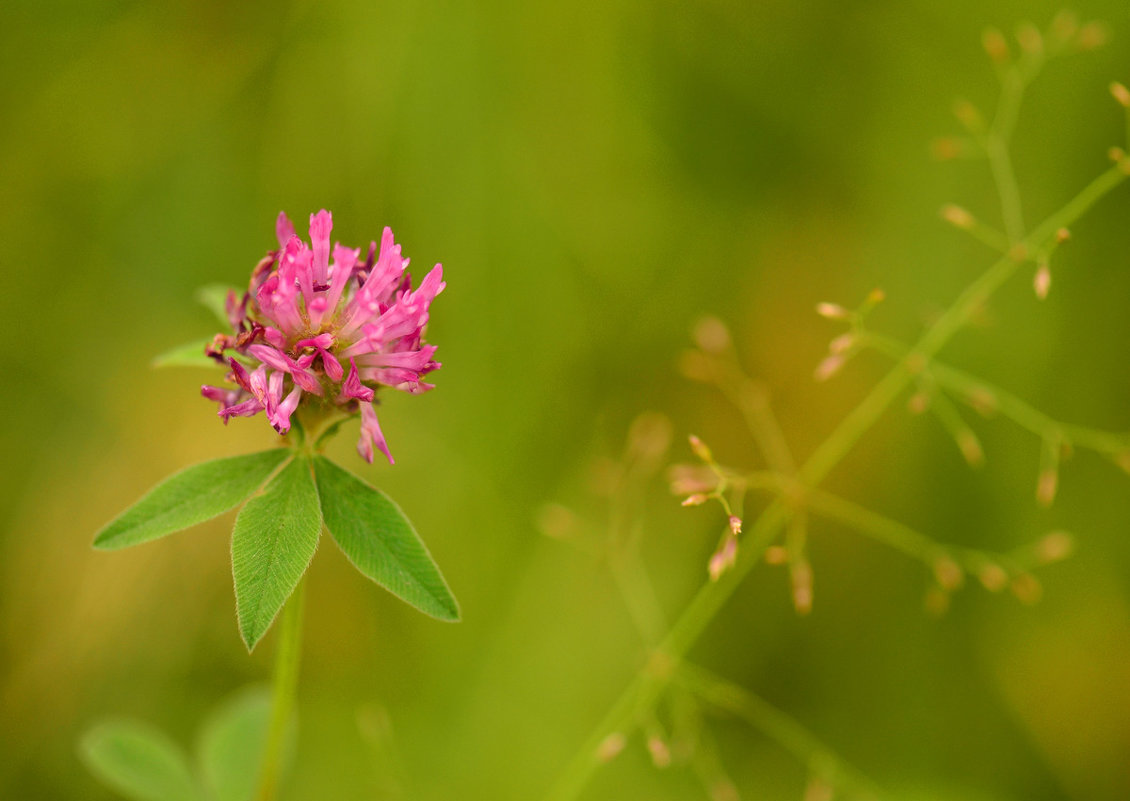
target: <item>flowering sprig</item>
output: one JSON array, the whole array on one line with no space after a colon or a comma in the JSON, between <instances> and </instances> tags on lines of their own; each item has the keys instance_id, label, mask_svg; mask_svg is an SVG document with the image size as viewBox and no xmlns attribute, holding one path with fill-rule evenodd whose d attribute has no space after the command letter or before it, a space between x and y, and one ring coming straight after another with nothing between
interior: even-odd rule
<instances>
[{"instance_id":1,"label":"flowering sprig","mask_svg":"<svg viewBox=\"0 0 1130 801\"><path fill-rule=\"evenodd\" d=\"M391 230L385 227L379 249L371 242L365 261L355 249L330 245L332 217L325 209L310 217L310 246L297 236L287 215L280 214L275 227L279 245L254 266L247 292L204 290L200 298L230 324L231 331L163 355L156 364L222 364L229 386L204 385L202 395L218 403L222 421L264 413L285 447L197 464L170 476L96 534L95 548L114 550L147 542L205 521L241 505L233 530L231 551L239 631L250 652L283 610L270 723L260 769L257 799L273 799L296 686L302 623L302 580L317 547L323 526L359 571L417 609L440 620L458 621L459 608L440 572L407 518L388 496L320 455L323 445L347 417L361 414L360 455L371 463L375 448L393 462L373 406L381 386L417 394L433 387L421 379L440 366L424 336L431 302L443 289L442 268L438 263L415 289Z\"/></svg>"},{"instance_id":2,"label":"flowering sprig","mask_svg":"<svg viewBox=\"0 0 1130 801\"><path fill-rule=\"evenodd\" d=\"M457 605L428 552L399 508L386 496L317 453L337 421L361 412L360 454L371 463L374 446L392 461L373 406L379 386L417 393L433 388L421 378L440 366L423 337L431 302L445 286L438 263L415 290L391 230L385 227L380 248L371 242L366 260L359 260L360 251L334 245L330 263L331 214L323 210L310 216L310 247L297 236L287 215L280 214L275 226L280 248L270 252L254 267L246 293L226 292L223 309L233 333L217 335L202 348L205 356L227 367L231 387L203 386L202 395L219 403L222 420L264 414L289 447L203 463L171 476L97 534L95 548L116 549L146 542L215 517L245 502L233 529L232 558L240 631L249 650L254 647L298 584L315 552L323 523L357 569L418 609L443 620L458 619ZM310 443L296 419L316 425L331 421L320 439ZM183 363L174 356L163 363Z\"/></svg>"}]
</instances>

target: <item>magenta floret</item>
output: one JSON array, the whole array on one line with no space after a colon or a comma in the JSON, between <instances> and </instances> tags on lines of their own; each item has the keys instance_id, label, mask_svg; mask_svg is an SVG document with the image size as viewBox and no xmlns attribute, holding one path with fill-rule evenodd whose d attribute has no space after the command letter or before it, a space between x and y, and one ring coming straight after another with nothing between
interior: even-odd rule
<instances>
[{"instance_id":1,"label":"magenta floret","mask_svg":"<svg viewBox=\"0 0 1130 801\"><path fill-rule=\"evenodd\" d=\"M362 457L372 463L375 447L393 463L374 408L376 390L382 386L415 394L434 388L422 378L441 366L433 359L436 347L423 342L431 302L444 288L441 265L437 263L414 291L407 270L408 263L388 226L384 229L379 249L371 242L366 261L360 261L360 250L334 245L330 263L332 218L327 210L310 216L310 247L297 236L286 213L280 213L275 227L280 248L271 252L254 268L248 290L242 297L231 291L225 306L234 334L218 334L205 352L230 368L227 378L234 388L202 386L202 396L219 403L222 420L265 412L269 422L282 435L290 430L292 416L307 395L317 397L316 404L332 403L346 413L361 412L361 434L357 448Z\"/></svg>"}]
</instances>

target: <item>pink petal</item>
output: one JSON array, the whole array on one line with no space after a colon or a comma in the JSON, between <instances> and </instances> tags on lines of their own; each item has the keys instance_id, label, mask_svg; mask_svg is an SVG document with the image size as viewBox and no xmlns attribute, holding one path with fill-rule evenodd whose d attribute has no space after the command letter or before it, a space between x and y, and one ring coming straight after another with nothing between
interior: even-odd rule
<instances>
[{"instance_id":1,"label":"pink petal","mask_svg":"<svg viewBox=\"0 0 1130 801\"><path fill-rule=\"evenodd\" d=\"M293 225L289 219L285 212L280 212L276 221L276 233L280 248L285 246L287 242L290 238L295 236L295 231Z\"/></svg>"},{"instance_id":2,"label":"pink petal","mask_svg":"<svg viewBox=\"0 0 1130 801\"><path fill-rule=\"evenodd\" d=\"M296 349L302 349L308 347L312 347L320 349L325 349L331 347L334 343L334 337L330 332L325 332L315 337L304 339L296 343Z\"/></svg>"},{"instance_id":3,"label":"pink petal","mask_svg":"<svg viewBox=\"0 0 1130 801\"><path fill-rule=\"evenodd\" d=\"M330 236L332 229L332 215L323 208L316 214L311 215L309 231L313 253L313 274L315 282L320 285L326 283L328 272L328 263L330 247Z\"/></svg>"},{"instance_id":4,"label":"pink petal","mask_svg":"<svg viewBox=\"0 0 1130 801\"><path fill-rule=\"evenodd\" d=\"M283 352L269 345L257 344L249 345L248 352L253 356L274 369L289 373L291 370L288 357Z\"/></svg>"},{"instance_id":5,"label":"pink petal","mask_svg":"<svg viewBox=\"0 0 1130 801\"><path fill-rule=\"evenodd\" d=\"M331 381L340 382L343 376L343 368L339 361L328 350L320 350L323 368L327 376Z\"/></svg>"},{"instance_id":6,"label":"pink petal","mask_svg":"<svg viewBox=\"0 0 1130 801\"><path fill-rule=\"evenodd\" d=\"M367 462L372 463L374 454L372 450L374 446L383 453L391 464L395 463L389 452L387 444L380 428L376 412L371 403L361 403L361 430L357 448L359 453Z\"/></svg>"},{"instance_id":7,"label":"pink petal","mask_svg":"<svg viewBox=\"0 0 1130 801\"><path fill-rule=\"evenodd\" d=\"M342 384L342 397L347 398L355 398L367 402L371 402L375 394L373 389L362 385L358 373L356 364L350 359L350 368L349 373Z\"/></svg>"}]
</instances>

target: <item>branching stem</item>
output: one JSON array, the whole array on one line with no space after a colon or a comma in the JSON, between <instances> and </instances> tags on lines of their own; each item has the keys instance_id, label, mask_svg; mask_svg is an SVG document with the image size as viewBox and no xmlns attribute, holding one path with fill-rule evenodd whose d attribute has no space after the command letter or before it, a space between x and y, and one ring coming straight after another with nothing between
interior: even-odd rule
<instances>
[{"instance_id":1,"label":"branching stem","mask_svg":"<svg viewBox=\"0 0 1130 801\"><path fill-rule=\"evenodd\" d=\"M552 801L570 801L577 798L600 763L599 746L610 734L632 727L641 709L651 709L685 654L760 558L792 514L792 507L780 498L771 503L747 532L734 567L715 581L703 586L671 628L646 666L641 669L568 765L547 797ZM799 470L799 478L804 486L815 487L835 467L940 350L1014 273L1021 262L1011 255L1003 257L977 278L821 445ZM1025 252L1037 252L1046 247L1059 229L1070 225L1096 202L1128 177L1116 166L1101 174L1060 210L1037 227L1018 247Z\"/></svg>"}]
</instances>

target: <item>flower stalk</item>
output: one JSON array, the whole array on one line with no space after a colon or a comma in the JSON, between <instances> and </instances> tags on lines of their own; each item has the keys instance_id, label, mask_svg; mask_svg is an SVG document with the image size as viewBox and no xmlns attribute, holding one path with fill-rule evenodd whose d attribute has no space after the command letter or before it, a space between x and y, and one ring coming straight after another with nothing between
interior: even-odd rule
<instances>
[{"instance_id":1,"label":"flower stalk","mask_svg":"<svg viewBox=\"0 0 1130 801\"><path fill-rule=\"evenodd\" d=\"M304 611L305 580L302 579L283 609L280 623L272 692L272 710L266 745L260 769L260 777L256 797L257 801L273 801L276 797L283 752L294 709L299 671Z\"/></svg>"}]
</instances>

